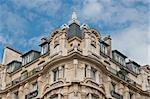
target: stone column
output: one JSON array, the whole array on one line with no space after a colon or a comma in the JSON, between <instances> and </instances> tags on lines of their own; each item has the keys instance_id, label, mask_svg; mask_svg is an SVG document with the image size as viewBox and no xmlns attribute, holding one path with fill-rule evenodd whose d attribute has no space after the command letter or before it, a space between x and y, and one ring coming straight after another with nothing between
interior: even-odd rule
<instances>
[{"instance_id":1,"label":"stone column","mask_svg":"<svg viewBox=\"0 0 150 99\"><path fill-rule=\"evenodd\" d=\"M139 93L136 94L136 99L142 99Z\"/></svg>"},{"instance_id":2,"label":"stone column","mask_svg":"<svg viewBox=\"0 0 150 99\"><path fill-rule=\"evenodd\" d=\"M106 80L104 84L106 93L106 97L109 99L110 98L112 98L111 93L110 95L111 89L111 79L108 75L106 78Z\"/></svg>"},{"instance_id":3,"label":"stone column","mask_svg":"<svg viewBox=\"0 0 150 99\"><path fill-rule=\"evenodd\" d=\"M10 92L8 92L6 98L7 99L12 99Z\"/></svg>"},{"instance_id":4,"label":"stone column","mask_svg":"<svg viewBox=\"0 0 150 99\"><path fill-rule=\"evenodd\" d=\"M24 86L24 93L25 95L29 94L29 90L30 92L29 87L29 83L26 83Z\"/></svg>"},{"instance_id":5,"label":"stone column","mask_svg":"<svg viewBox=\"0 0 150 99\"><path fill-rule=\"evenodd\" d=\"M61 94L59 92L58 97L58 99L61 99Z\"/></svg>"},{"instance_id":6,"label":"stone column","mask_svg":"<svg viewBox=\"0 0 150 99\"><path fill-rule=\"evenodd\" d=\"M81 86L81 99L86 99L86 87L85 86Z\"/></svg>"},{"instance_id":7,"label":"stone column","mask_svg":"<svg viewBox=\"0 0 150 99\"><path fill-rule=\"evenodd\" d=\"M50 71L50 80L49 84L52 84L54 80L54 75L53 71Z\"/></svg>"},{"instance_id":8,"label":"stone column","mask_svg":"<svg viewBox=\"0 0 150 99\"><path fill-rule=\"evenodd\" d=\"M37 80L38 82L38 98L42 97L42 94L44 87L43 88L44 84L43 86L42 76L39 76Z\"/></svg>"},{"instance_id":9,"label":"stone column","mask_svg":"<svg viewBox=\"0 0 150 99\"><path fill-rule=\"evenodd\" d=\"M99 85L100 83L100 78L99 75L100 77L99 71L96 71L96 81Z\"/></svg>"},{"instance_id":10,"label":"stone column","mask_svg":"<svg viewBox=\"0 0 150 99\"><path fill-rule=\"evenodd\" d=\"M118 86L118 90L119 94L123 95L123 92L124 88L123 84L120 83Z\"/></svg>"},{"instance_id":11,"label":"stone column","mask_svg":"<svg viewBox=\"0 0 150 99\"><path fill-rule=\"evenodd\" d=\"M75 74L74 80L76 81L78 79L77 74L78 70L77 72L78 60L79 59L75 59L73 60L74 70L74 76Z\"/></svg>"},{"instance_id":12,"label":"stone column","mask_svg":"<svg viewBox=\"0 0 150 99\"><path fill-rule=\"evenodd\" d=\"M89 93L89 99L92 99L92 95L93 94Z\"/></svg>"},{"instance_id":13,"label":"stone column","mask_svg":"<svg viewBox=\"0 0 150 99\"><path fill-rule=\"evenodd\" d=\"M68 99L68 87L66 86L63 88L64 92L63 90L64 94L64 99Z\"/></svg>"},{"instance_id":14,"label":"stone column","mask_svg":"<svg viewBox=\"0 0 150 99\"><path fill-rule=\"evenodd\" d=\"M133 94L132 99L137 99L135 95L137 94Z\"/></svg>"},{"instance_id":15,"label":"stone column","mask_svg":"<svg viewBox=\"0 0 150 99\"><path fill-rule=\"evenodd\" d=\"M63 74L64 76L63 71L63 70L62 66L59 66L58 70L59 68L59 77L60 79L63 78Z\"/></svg>"},{"instance_id":16,"label":"stone column","mask_svg":"<svg viewBox=\"0 0 150 99\"><path fill-rule=\"evenodd\" d=\"M81 99L86 99L86 93L81 93Z\"/></svg>"},{"instance_id":17,"label":"stone column","mask_svg":"<svg viewBox=\"0 0 150 99\"><path fill-rule=\"evenodd\" d=\"M125 87L124 90L123 99L129 99L129 91L128 87Z\"/></svg>"},{"instance_id":18,"label":"stone column","mask_svg":"<svg viewBox=\"0 0 150 99\"><path fill-rule=\"evenodd\" d=\"M90 67L88 64L87 69L86 71L88 72L86 74L88 79L89 78L91 77L91 65Z\"/></svg>"},{"instance_id":19,"label":"stone column","mask_svg":"<svg viewBox=\"0 0 150 99\"><path fill-rule=\"evenodd\" d=\"M20 99L24 99L25 97L23 90L23 86L20 86L19 89L19 97Z\"/></svg>"}]
</instances>

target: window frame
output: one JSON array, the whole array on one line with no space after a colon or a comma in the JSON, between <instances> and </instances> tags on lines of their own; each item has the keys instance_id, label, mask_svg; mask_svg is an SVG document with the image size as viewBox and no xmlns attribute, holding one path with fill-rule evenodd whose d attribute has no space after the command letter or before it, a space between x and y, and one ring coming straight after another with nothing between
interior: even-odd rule
<instances>
[{"instance_id":1,"label":"window frame","mask_svg":"<svg viewBox=\"0 0 150 99\"><path fill-rule=\"evenodd\" d=\"M59 78L59 67L58 67L54 69L53 72L53 80L54 82L58 80Z\"/></svg>"},{"instance_id":2,"label":"window frame","mask_svg":"<svg viewBox=\"0 0 150 99\"><path fill-rule=\"evenodd\" d=\"M95 81L96 81L96 77L97 71L95 68L91 67L90 73L90 77Z\"/></svg>"},{"instance_id":3,"label":"window frame","mask_svg":"<svg viewBox=\"0 0 150 99\"><path fill-rule=\"evenodd\" d=\"M43 55L47 53L48 53L49 49L49 44L47 43L42 46L41 47L41 55Z\"/></svg>"}]
</instances>

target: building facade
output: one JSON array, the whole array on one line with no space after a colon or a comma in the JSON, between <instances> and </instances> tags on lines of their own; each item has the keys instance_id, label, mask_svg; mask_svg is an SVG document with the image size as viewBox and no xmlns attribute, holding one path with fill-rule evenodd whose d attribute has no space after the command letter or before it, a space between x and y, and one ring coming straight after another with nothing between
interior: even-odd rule
<instances>
[{"instance_id":1,"label":"building facade","mask_svg":"<svg viewBox=\"0 0 150 99\"><path fill-rule=\"evenodd\" d=\"M71 20L66 24L63 25L59 28L52 32L50 37L42 38L40 43L41 51L31 50L23 54L7 46L4 50L3 60L0 66L0 99L150 99L150 65L142 66L131 60L127 61L127 57L123 54L117 50L112 50L111 37L109 36L102 38L100 34L96 30L91 28L86 24L80 24L75 13L73 13Z\"/></svg>"}]
</instances>

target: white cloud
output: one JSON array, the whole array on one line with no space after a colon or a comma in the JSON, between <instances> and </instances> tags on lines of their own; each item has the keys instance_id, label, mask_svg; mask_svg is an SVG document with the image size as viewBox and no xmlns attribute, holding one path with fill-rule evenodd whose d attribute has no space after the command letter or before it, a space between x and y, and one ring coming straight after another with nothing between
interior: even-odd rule
<instances>
[{"instance_id":1,"label":"white cloud","mask_svg":"<svg viewBox=\"0 0 150 99\"><path fill-rule=\"evenodd\" d=\"M5 37L0 36L0 44L6 44L8 42L3 38Z\"/></svg>"},{"instance_id":2,"label":"white cloud","mask_svg":"<svg viewBox=\"0 0 150 99\"><path fill-rule=\"evenodd\" d=\"M4 31L3 32L7 31L8 34L4 34L6 35L10 35L10 33L16 33L13 35L17 36L16 35L24 34L24 30L26 30L27 21L23 18L16 14L9 10L11 9L7 8L9 7L5 5L1 5L0 8L0 23L1 21L0 26L0 31Z\"/></svg>"},{"instance_id":3,"label":"white cloud","mask_svg":"<svg viewBox=\"0 0 150 99\"><path fill-rule=\"evenodd\" d=\"M112 36L113 48L121 50L121 52L122 52L130 58L128 59L132 59L143 65L146 64L150 64L150 55L148 55L150 49L149 45L150 47L150 39L148 39L148 36L150 32L148 32L147 28L145 26L139 25L137 26L132 26L126 29L124 29L118 33L116 33L113 35Z\"/></svg>"},{"instance_id":4,"label":"white cloud","mask_svg":"<svg viewBox=\"0 0 150 99\"><path fill-rule=\"evenodd\" d=\"M140 2L144 4L147 4L144 2L148 2L149 1L132 0L128 0L129 3L127 3L124 1L118 1L116 4L115 0L84 0L82 4L78 3L76 3L81 5L75 6L75 8L78 7L79 15L81 15L83 21L84 20L89 21L93 23L100 23L98 22L102 21L108 25L110 26L114 26L114 24L118 24L128 22L133 22L142 23L146 22L147 24L148 17L144 17L149 15L148 11L148 7L138 4L135 3Z\"/></svg>"},{"instance_id":5,"label":"white cloud","mask_svg":"<svg viewBox=\"0 0 150 99\"><path fill-rule=\"evenodd\" d=\"M83 9L82 7L81 12L84 18L87 19L92 19L96 18L97 19L98 18L102 11L103 7L99 1L97 0L85 0L83 3Z\"/></svg>"},{"instance_id":6,"label":"white cloud","mask_svg":"<svg viewBox=\"0 0 150 99\"><path fill-rule=\"evenodd\" d=\"M12 0L12 2L20 8L21 7L23 7L29 10L33 10L37 12L42 12L49 15L54 15L59 9L61 5L61 1L59 0Z\"/></svg>"},{"instance_id":7,"label":"white cloud","mask_svg":"<svg viewBox=\"0 0 150 99\"><path fill-rule=\"evenodd\" d=\"M118 0L117 2L114 0L85 0L82 2L84 3L80 5L78 10L82 17L82 20L84 20L88 23L89 22L91 22L99 26L104 26L105 23L105 28L102 30L106 29L107 32L108 30L108 29L112 28L108 34L110 34L112 35L113 47L114 49L118 49L130 58L140 63L141 64L150 64L150 29L149 18L150 12L149 14L147 3L150 3L148 0L126 0L120 1ZM101 23L102 21L103 23L103 24Z\"/></svg>"}]
</instances>

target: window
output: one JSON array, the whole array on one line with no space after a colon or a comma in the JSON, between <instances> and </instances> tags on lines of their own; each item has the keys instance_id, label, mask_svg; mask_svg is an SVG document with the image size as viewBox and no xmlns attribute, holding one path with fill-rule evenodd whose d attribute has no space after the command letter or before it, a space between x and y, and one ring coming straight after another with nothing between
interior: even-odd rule
<instances>
[{"instance_id":1,"label":"window","mask_svg":"<svg viewBox=\"0 0 150 99\"><path fill-rule=\"evenodd\" d=\"M8 64L7 71L8 72L10 73L13 72L21 67L21 62L15 61L11 62L13 63Z\"/></svg>"},{"instance_id":2,"label":"window","mask_svg":"<svg viewBox=\"0 0 150 99\"><path fill-rule=\"evenodd\" d=\"M136 65L132 64L132 69L135 73L139 73L139 69Z\"/></svg>"},{"instance_id":3,"label":"window","mask_svg":"<svg viewBox=\"0 0 150 99\"><path fill-rule=\"evenodd\" d=\"M92 68L91 69L91 78L94 80L96 80L96 69Z\"/></svg>"},{"instance_id":4,"label":"window","mask_svg":"<svg viewBox=\"0 0 150 99\"><path fill-rule=\"evenodd\" d=\"M147 81L148 79L148 84L150 87L150 79L148 77Z\"/></svg>"},{"instance_id":5,"label":"window","mask_svg":"<svg viewBox=\"0 0 150 99\"><path fill-rule=\"evenodd\" d=\"M53 80L56 81L58 80L59 74L59 69L57 67L54 71L53 69L53 74L54 76Z\"/></svg>"},{"instance_id":6,"label":"window","mask_svg":"<svg viewBox=\"0 0 150 99\"><path fill-rule=\"evenodd\" d=\"M116 84L112 83L112 91L115 91Z\"/></svg>"},{"instance_id":7,"label":"window","mask_svg":"<svg viewBox=\"0 0 150 99\"><path fill-rule=\"evenodd\" d=\"M71 43L70 46L71 47L74 45Z\"/></svg>"},{"instance_id":8,"label":"window","mask_svg":"<svg viewBox=\"0 0 150 99\"><path fill-rule=\"evenodd\" d=\"M42 55L48 52L48 46L50 45L46 44L42 46L41 53Z\"/></svg>"},{"instance_id":9,"label":"window","mask_svg":"<svg viewBox=\"0 0 150 99\"><path fill-rule=\"evenodd\" d=\"M123 65L125 65L125 59L119 55L117 53L115 56L115 60L119 63Z\"/></svg>"},{"instance_id":10,"label":"window","mask_svg":"<svg viewBox=\"0 0 150 99\"><path fill-rule=\"evenodd\" d=\"M63 78L65 75L65 66L62 66L62 68Z\"/></svg>"},{"instance_id":11,"label":"window","mask_svg":"<svg viewBox=\"0 0 150 99\"><path fill-rule=\"evenodd\" d=\"M84 76L90 78L95 81L96 81L96 77L99 76L97 74L97 70L96 69L92 67L87 65L86 63L85 65L84 72Z\"/></svg>"},{"instance_id":12,"label":"window","mask_svg":"<svg viewBox=\"0 0 150 99\"><path fill-rule=\"evenodd\" d=\"M107 48L104 44L100 44L101 49L100 47L102 53L107 54L108 53L108 49Z\"/></svg>"},{"instance_id":13,"label":"window","mask_svg":"<svg viewBox=\"0 0 150 99\"><path fill-rule=\"evenodd\" d=\"M57 68L53 70L53 81L56 81L60 78L64 78L65 74L65 66L63 65L64 66L57 67Z\"/></svg>"},{"instance_id":14,"label":"window","mask_svg":"<svg viewBox=\"0 0 150 99\"><path fill-rule=\"evenodd\" d=\"M19 94L18 93L20 92L17 91L15 92L14 93L14 99L19 99Z\"/></svg>"},{"instance_id":15,"label":"window","mask_svg":"<svg viewBox=\"0 0 150 99\"><path fill-rule=\"evenodd\" d=\"M23 63L24 65L30 62L32 58L32 55L30 54L26 56L23 58Z\"/></svg>"},{"instance_id":16,"label":"window","mask_svg":"<svg viewBox=\"0 0 150 99\"><path fill-rule=\"evenodd\" d=\"M36 82L34 83L33 83L31 88L31 92L38 90L38 83Z\"/></svg>"},{"instance_id":17,"label":"window","mask_svg":"<svg viewBox=\"0 0 150 99\"><path fill-rule=\"evenodd\" d=\"M23 65L24 65L34 60L35 59L37 59L40 55L40 53L36 51L30 50L32 51L27 52L27 54L23 56Z\"/></svg>"},{"instance_id":18,"label":"window","mask_svg":"<svg viewBox=\"0 0 150 99\"><path fill-rule=\"evenodd\" d=\"M85 77L87 77L87 71L88 65L85 65L85 71L84 69L85 73Z\"/></svg>"}]
</instances>

